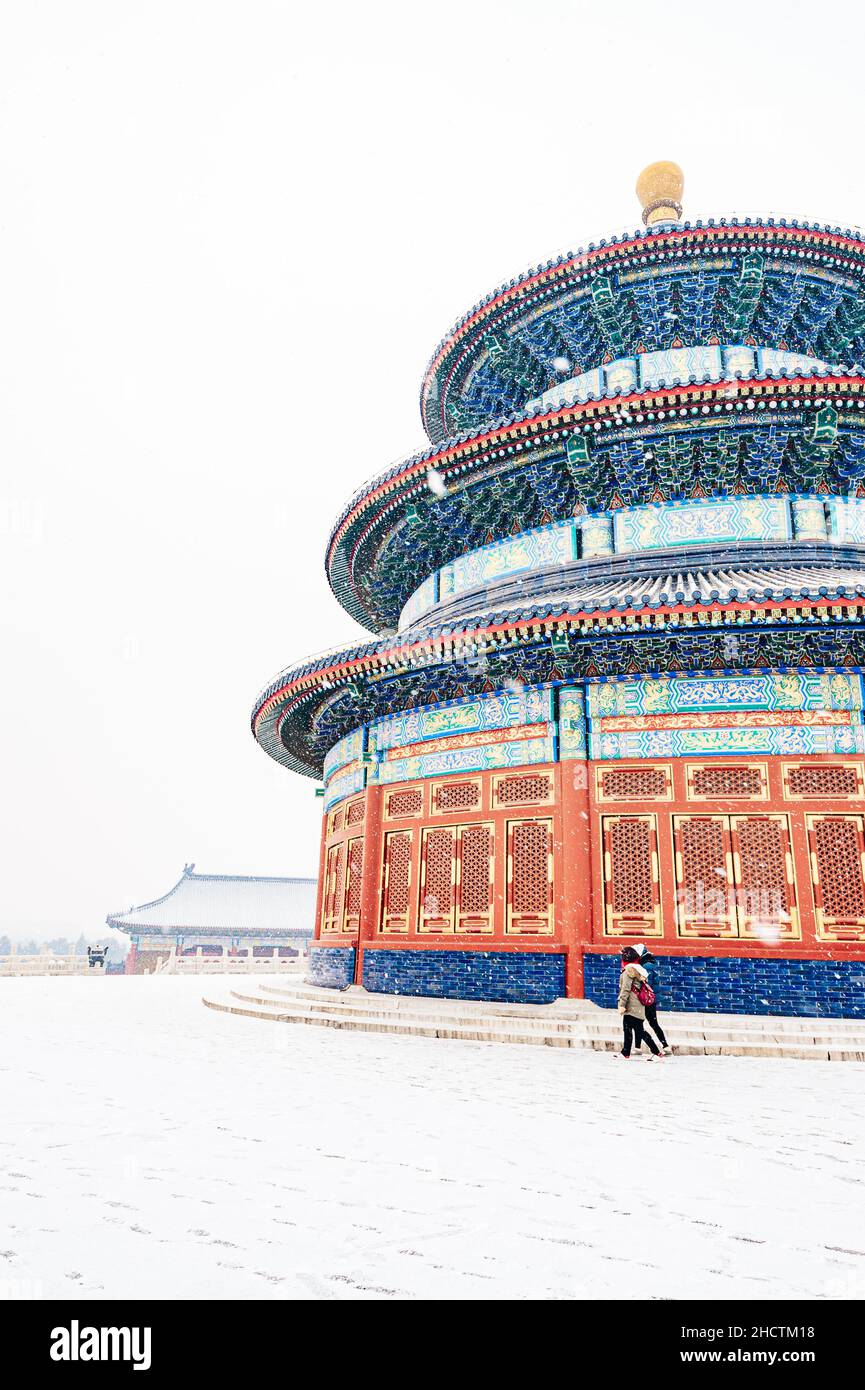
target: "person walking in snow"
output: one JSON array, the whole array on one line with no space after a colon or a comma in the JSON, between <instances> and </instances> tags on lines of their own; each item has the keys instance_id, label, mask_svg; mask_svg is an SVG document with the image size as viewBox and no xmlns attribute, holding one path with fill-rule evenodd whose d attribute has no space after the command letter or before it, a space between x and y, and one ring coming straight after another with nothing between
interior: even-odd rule
<instances>
[{"instance_id":1,"label":"person walking in snow","mask_svg":"<svg viewBox=\"0 0 865 1390\"><path fill-rule=\"evenodd\" d=\"M652 1036L643 1032L646 1010L642 996L648 993L647 971L639 962L638 954L634 948L626 946L622 952L618 1002L618 1011L622 1017L624 1034L622 1050L614 1055L619 1058L629 1060L633 1042L639 1050L644 1037L650 1051L650 1057L646 1060L661 1060L662 1056Z\"/></svg>"},{"instance_id":2,"label":"person walking in snow","mask_svg":"<svg viewBox=\"0 0 865 1390\"><path fill-rule=\"evenodd\" d=\"M657 967L657 959L643 943L638 943L634 948L639 958L639 964L647 971L647 982L655 997L654 1003L645 1005L645 1024L651 1029L660 1045L662 1055L668 1055L671 1050L657 1016L660 998L660 984ZM639 1043L636 1048L639 1052Z\"/></svg>"}]
</instances>

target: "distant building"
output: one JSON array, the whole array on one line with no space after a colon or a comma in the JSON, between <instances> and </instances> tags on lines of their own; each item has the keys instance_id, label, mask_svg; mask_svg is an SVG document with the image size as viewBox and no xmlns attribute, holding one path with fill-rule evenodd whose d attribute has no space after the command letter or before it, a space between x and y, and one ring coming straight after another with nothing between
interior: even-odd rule
<instances>
[{"instance_id":1,"label":"distant building","mask_svg":"<svg viewBox=\"0 0 865 1390\"><path fill-rule=\"evenodd\" d=\"M125 973L149 974L176 952L178 957L255 958L293 957L305 952L314 933L316 897L315 879L196 874L193 865L187 865L179 882L166 895L151 902L106 917L107 924L129 935L131 945L125 964Z\"/></svg>"}]
</instances>

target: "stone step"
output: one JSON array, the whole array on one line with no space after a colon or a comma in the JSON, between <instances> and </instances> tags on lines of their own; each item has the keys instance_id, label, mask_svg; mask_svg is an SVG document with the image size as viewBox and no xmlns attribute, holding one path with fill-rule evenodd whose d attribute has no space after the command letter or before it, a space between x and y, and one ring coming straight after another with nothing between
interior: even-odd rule
<instances>
[{"instance_id":1,"label":"stone step","mask_svg":"<svg viewBox=\"0 0 865 1390\"><path fill-rule=\"evenodd\" d=\"M255 998L266 995L281 1000L306 1001L329 1012L372 1010L377 1013L446 1013L462 1019L468 1014L521 1019L524 1026L537 1019L547 1027L552 1021L578 1019L590 1028L606 1028L612 1018L616 1028L620 1026L612 1013L587 1000L558 1000L549 1005L515 1005L483 1001L455 1000L418 996L397 996L369 993L358 986L340 992L310 985L289 989L260 985ZM855 1020L744 1014L661 1012L669 1031L709 1031L730 1036L743 1032L765 1034L774 1038L781 1034L832 1041L842 1038L858 1043L865 1039L865 1020Z\"/></svg>"},{"instance_id":2,"label":"stone step","mask_svg":"<svg viewBox=\"0 0 865 1390\"><path fill-rule=\"evenodd\" d=\"M277 1011L239 1007L203 998L202 1002L211 1009L236 1015L277 1022L288 1022L358 1031L470 1040L525 1042L543 1045L574 1046L573 1035L570 1031L550 1034L537 1030L527 1031L516 1025L497 1027L491 1022L486 1026L481 1022L444 1023L432 1016L425 1020L372 1016L358 1017L297 1009L284 1009Z\"/></svg>"},{"instance_id":3,"label":"stone step","mask_svg":"<svg viewBox=\"0 0 865 1390\"><path fill-rule=\"evenodd\" d=\"M715 1015L710 1017L704 1022L697 1022L685 1015L670 1013L662 1017L664 1033L677 1036L696 1033L724 1040L734 1040L738 1037L763 1037L774 1040L823 1042L830 1043L840 1041L853 1045L865 1045L865 1027L854 1030L836 1030L818 1020L803 1020L808 1026L795 1030L779 1029L772 1026L773 1020L766 1020L765 1025L750 1026L752 1022L749 1016L737 1021L734 1016ZM583 1021L581 1025L588 1035L608 1032L611 1026L619 1028L617 1020L610 1021L612 1015L608 1014L604 1019Z\"/></svg>"},{"instance_id":4,"label":"stone step","mask_svg":"<svg viewBox=\"0 0 865 1390\"><path fill-rule=\"evenodd\" d=\"M459 1022L430 1014L424 1018L405 1015L394 1017L377 1014L357 1015L310 1010L302 1007L243 1007L203 998L204 1005L213 1010L261 1020L398 1035L581 1048L612 1052L620 1048L620 1033L612 1028L606 1036L586 1033L576 1021L569 1029L552 1031L524 1027L521 1020L494 1019L480 1015ZM865 1047L858 1048L838 1041L831 1045L819 1045L796 1039L751 1038L745 1035L730 1041L711 1039L694 1034L676 1042L673 1054L677 1056L717 1055L849 1061L865 1061Z\"/></svg>"},{"instance_id":5,"label":"stone step","mask_svg":"<svg viewBox=\"0 0 865 1390\"><path fill-rule=\"evenodd\" d=\"M353 985L343 989L334 989L312 984L305 980L290 983L280 976L279 985L256 981L255 986L260 992L293 998L300 994L321 999L334 998L352 998L375 999L387 1007L399 1008L408 1000L414 1005L434 1007L444 1004L518 1014L529 1014L597 1012L601 1007L587 999L559 998L546 1005L449 998L440 996L415 996L370 992L361 986ZM677 1016L705 1019L721 1017L749 1018L757 1020L769 1019L781 1026L797 1027L802 1021L814 1021L804 1016L764 1014L719 1014L714 1012L669 1010ZM865 1019L831 1019L826 1020L837 1026L865 1027Z\"/></svg>"},{"instance_id":6,"label":"stone step","mask_svg":"<svg viewBox=\"0 0 865 1390\"><path fill-rule=\"evenodd\" d=\"M561 1000L545 1005L459 999L429 996L412 996L369 992L360 986L352 986L344 990L331 989L307 984L292 986L288 988L261 984L256 986L257 991L283 999L296 999L300 997L325 1001L350 1001L355 1000L374 1001L382 1011L399 1011L408 1008L435 1010L445 1007L460 1009L475 1009L505 1017L542 1017L553 1011L566 1015L588 1011L597 1012L598 1006L586 1000ZM566 1004L566 1009L559 1008Z\"/></svg>"},{"instance_id":7,"label":"stone step","mask_svg":"<svg viewBox=\"0 0 865 1390\"><path fill-rule=\"evenodd\" d=\"M803 1027L796 1033L774 1029L772 1019L760 1020L762 1027L752 1027L750 1016L740 1020L733 1016L708 1016L700 1028L685 1016L667 1016L667 1033L674 1033L676 1049L698 1042L708 1045L742 1042L749 1045L776 1045L781 1042L830 1048L841 1044L854 1050L865 1051L865 1028L860 1027L855 1034L841 1036L826 1028ZM458 1007L449 1008L443 1003L439 1009L413 1010L411 997L404 997L399 1011L379 1007L376 995L363 999L331 1001L296 1001L295 1012L311 1013L322 1012L331 1016L384 1019L423 1023L434 1019L437 1026L467 1026L501 1024L502 1019L491 1010L474 1008L472 1013ZM596 1019L561 1020L551 1015L517 1018L521 1030L551 1034L578 1032L592 1042L596 1040L605 1047L620 1045L621 1031L619 1020L609 1012L596 1010ZM284 1011L287 1006L284 998L277 1000L262 994L251 995L231 990L232 997L243 1003ZM745 1026L729 1026L728 1018Z\"/></svg>"},{"instance_id":8,"label":"stone step","mask_svg":"<svg viewBox=\"0 0 865 1390\"><path fill-rule=\"evenodd\" d=\"M449 1007L450 1001L423 1001L434 1006L426 1008L412 1008L412 998L404 997L398 1009L384 1007L375 1002L376 995L365 999L325 1000L298 998L294 1001L287 996L278 999L262 994L251 995L232 990L231 995L240 1001L276 1009L294 1007L301 1011L313 1013L322 1012L330 1015L424 1021L432 1018L443 1023L473 1025L475 1020L502 1022L513 1021L520 1027L529 1031L570 1032L578 1020L551 1016L527 1016L499 1015L495 1009L481 1009L470 1011L459 1007L460 1001Z\"/></svg>"}]
</instances>

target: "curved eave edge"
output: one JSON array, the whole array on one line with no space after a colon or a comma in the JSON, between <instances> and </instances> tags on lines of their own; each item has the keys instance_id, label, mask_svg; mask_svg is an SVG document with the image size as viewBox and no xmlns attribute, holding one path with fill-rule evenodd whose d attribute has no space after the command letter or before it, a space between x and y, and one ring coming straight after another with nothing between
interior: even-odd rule
<instances>
[{"instance_id":1,"label":"curved eave edge","mask_svg":"<svg viewBox=\"0 0 865 1390\"><path fill-rule=\"evenodd\" d=\"M746 240L750 237L775 238L779 240L803 239L848 248L848 254L865 257L865 239L859 230L781 218L730 220L721 218L666 225L661 230L639 229L557 256L497 287L459 318L437 345L423 374L420 396L420 412L424 428L433 441L441 440L443 432L441 422L429 419L428 406L437 371L472 327L482 322L496 307L520 300L529 291L552 278L566 279L582 273L597 262L626 261L632 252L641 253L647 246L667 244L682 246L683 251L696 248L695 244L732 234Z\"/></svg>"},{"instance_id":2,"label":"curved eave edge","mask_svg":"<svg viewBox=\"0 0 865 1390\"><path fill-rule=\"evenodd\" d=\"M650 635L672 637L683 631L713 629L704 619L710 615L725 616L740 616L787 625L787 614L800 612L797 626L810 621L862 627L865 596L848 592L832 595L753 599L724 602L661 603L650 608L617 606L570 611L565 603L545 612L532 609L514 613L498 622L494 616L480 626L454 626L444 630L414 631L410 639L395 646L377 642L359 650L322 657L286 671L261 694L253 710L251 722L254 738L272 758L304 776L321 777L321 763L298 759L284 744L280 729L296 711L325 692L345 690L353 681L371 686L382 679L412 673L424 667L449 664L477 654L477 644L486 643L485 653L506 655L511 646L534 645L560 635L586 641L593 637L628 638ZM685 620L674 628L658 619ZM843 615L826 612L833 609L844 609ZM359 712L358 725L367 717Z\"/></svg>"},{"instance_id":3,"label":"curved eave edge","mask_svg":"<svg viewBox=\"0 0 865 1390\"><path fill-rule=\"evenodd\" d=\"M126 912L120 912L108 914L105 920L108 925L125 931L124 917L129 922L130 914L141 912L161 905L173 897L189 876L185 871L176 884L165 894L154 900L141 904L135 905Z\"/></svg>"},{"instance_id":4,"label":"curved eave edge","mask_svg":"<svg viewBox=\"0 0 865 1390\"><path fill-rule=\"evenodd\" d=\"M376 632L383 625L366 608L351 581L352 567L345 545L346 538L367 512L374 513L366 521L367 531L404 503L428 496L426 473L434 467L448 484L449 475L464 474L472 467L489 466L488 450L515 444L557 443L559 430L566 436L574 426L624 412L681 409L686 402L717 402L723 396L724 405L734 409L740 397L770 398L777 391L785 396L800 391L813 406L815 394L865 393L865 375L835 368L804 376L772 372L740 377L733 383L726 380L683 381L647 391L604 395L533 414L522 411L486 425L480 432L458 435L410 457L376 477L355 494L332 529L327 544L325 565L329 586L342 607L363 626ZM353 552L363 540L366 532L351 540ZM737 400L730 395L731 386L736 386ZM373 512L373 504L380 498L382 504ZM658 422L662 432L667 421Z\"/></svg>"}]
</instances>

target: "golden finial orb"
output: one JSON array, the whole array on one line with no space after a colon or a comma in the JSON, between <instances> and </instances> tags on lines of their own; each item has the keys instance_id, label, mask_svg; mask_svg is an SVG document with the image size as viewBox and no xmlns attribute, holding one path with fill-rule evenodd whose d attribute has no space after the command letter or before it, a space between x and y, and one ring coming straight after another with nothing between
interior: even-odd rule
<instances>
[{"instance_id":1,"label":"golden finial orb","mask_svg":"<svg viewBox=\"0 0 865 1390\"><path fill-rule=\"evenodd\" d=\"M676 163L669 161L659 161L649 165L639 175L636 185L636 191L643 210L642 217L645 225L650 226L658 222L679 220L682 215L681 199L684 187L684 173Z\"/></svg>"}]
</instances>

